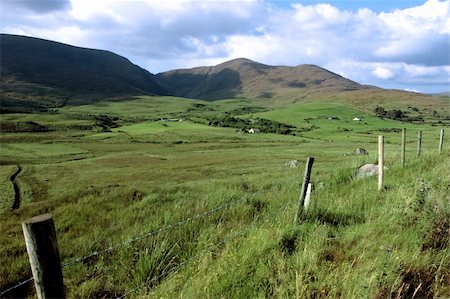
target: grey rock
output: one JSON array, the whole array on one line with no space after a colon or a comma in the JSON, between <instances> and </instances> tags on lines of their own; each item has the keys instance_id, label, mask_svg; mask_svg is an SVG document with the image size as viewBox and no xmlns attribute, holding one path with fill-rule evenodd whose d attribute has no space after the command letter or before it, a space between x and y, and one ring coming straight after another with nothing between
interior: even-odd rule
<instances>
[{"instance_id":1,"label":"grey rock","mask_svg":"<svg viewBox=\"0 0 450 299\"><path fill-rule=\"evenodd\" d=\"M358 148L355 150L355 154L358 155L368 155L368 151L362 148Z\"/></svg>"},{"instance_id":2,"label":"grey rock","mask_svg":"<svg viewBox=\"0 0 450 299\"><path fill-rule=\"evenodd\" d=\"M298 168L298 167L300 164L301 163L297 160L293 160L291 161L290 161L286 163L285 164L286 167L289 168Z\"/></svg>"},{"instance_id":3,"label":"grey rock","mask_svg":"<svg viewBox=\"0 0 450 299\"><path fill-rule=\"evenodd\" d=\"M357 174L356 173L356 178L359 179L378 175L378 165L376 164L365 164L359 168ZM384 170L387 170L387 167L384 167Z\"/></svg>"}]
</instances>

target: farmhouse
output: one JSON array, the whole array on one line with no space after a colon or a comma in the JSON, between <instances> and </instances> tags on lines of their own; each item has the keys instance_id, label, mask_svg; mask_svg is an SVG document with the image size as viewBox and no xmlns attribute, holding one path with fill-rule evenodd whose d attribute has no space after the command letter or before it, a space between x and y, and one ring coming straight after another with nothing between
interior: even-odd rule
<instances>
[{"instance_id":1,"label":"farmhouse","mask_svg":"<svg viewBox=\"0 0 450 299\"><path fill-rule=\"evenodd\" d=\"M361 118L356 117L352 120L355 121L361 121Z\"/></svg>"},{"instance_id":2,"label":"farmhouse","mask_svg":"<svg viewBox=\"0 0 450 299\"><path fill-rule=\"evenodd\" d=\"M256 133L260 133L260 129L256 128L252 128L248 130L248 133L255 134Z\"/></svg>"}]
</instances>

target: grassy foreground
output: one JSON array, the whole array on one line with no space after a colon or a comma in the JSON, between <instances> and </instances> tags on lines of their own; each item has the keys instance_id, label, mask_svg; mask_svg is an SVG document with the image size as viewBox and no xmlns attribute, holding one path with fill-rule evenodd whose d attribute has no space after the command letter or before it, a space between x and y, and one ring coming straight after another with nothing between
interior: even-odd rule
<instances>
[{"instance_id":1,"label":"grassy foreground","mask_svg":"<svg viewBox=\"0 0 450 299\"><path fill-rule=\"evenodd\" d=\"M279 111L254 112L264 118L284 121L300 127L307 124L305 118L317 128L297 135L244 134L232 128L211 127L197 122L160 123L158 117L206 117L214 114L242 110L241 117L246 117L251 103L227 101L213 103L211 109L196 106L200 101L173 100L170 106L159 107L169 99L157 98L155 103L141 99L134 104L115 103L99 105L98 112L117 116L119 126L106 131L96 126L95 107L85 106L63 109L57 114L7 115L1 121L10 122L34 121L51 129L46 132L2 132L1 174L2 188L0 231L0 292L31 276L20 225L25 218L51 211L56 225L68 298L160 297L165 298L252 298L256 297L339 298L450 298L450 172L449 152L447 147L441 155L436 154L436 128L406 124L409 133L421 128L424 132L424 152L420 159L415 158L415 136L408 135L407 166L401 169L398 162L400 134L394 130L406 126L400 122L380 120L364 114L365 123L349 122L357 111L334 104L306 104ZM292 225L306 156L316 156L312 177L315 187L309 212L301 225ZM386 134L386 182L384 190L378 192L375 178L355 180L355 169L362 164L376 162L376 138L378 134ZM10 212L12 189L9 180L20 164L23 171L16 177L21 190L21 207ZM33 297L33 284L27 284L4 296ZM368 157L351 155L356 147L365 147L369 152ZM295 158L301 162L299 168L286 168L285 163ZM340 119L330 122L326 117L331 113Z\"/></svg>"}]
</instances>

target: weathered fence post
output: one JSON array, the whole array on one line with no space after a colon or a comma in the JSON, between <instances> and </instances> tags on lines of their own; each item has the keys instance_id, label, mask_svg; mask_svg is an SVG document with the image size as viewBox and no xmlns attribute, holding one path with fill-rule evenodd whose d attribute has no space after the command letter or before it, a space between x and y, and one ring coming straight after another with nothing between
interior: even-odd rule
<instances>
[{"instance_id":1,"label":"weathered fence post","mask_svg":"<svg viewBox=\"0 0 450 299\"><path fill-rule=\"evenodd\" d=\"M304 210L307 211L310 205L311 198L311 194L312 184L310 183L308 183L308 185L305 198L304 205Z\"/></svg>"},{"instance_id":2,"label":"weathered fence post","mask_svg":"<svg viewBox=\"0 0 450 299\"><path fill-rule=\"evenodd\" d=\"M22 227L35 285L38 299L51 298L65 298L62 272L54 222L50 214L43 214L26 220L22 223Z\"/></svg>"},{"instance_id":3,"label":"weathered fence post","mask_svg":"<svg viewBox=\"0 0 450 299\"><path fill-rule=\"evenodd\" d=\"M420 129L418 132L418 140L417 151L417 155L419 158L421 154L422 140L422 132Z\"/></svg>"},{"instance_id":4,"label":"weathered fence post","mask_svg":"<svg viewBox=\"0 0 450 299\"><path fill-rule=\"evenodd\" d=\"M305 199L307 191L308 185L310 181L311 172L314 161L314 157L308 157L307 159L307 163L306 163L304 176L299 200L298 210L295 216L294 220L294 224L298 223L302 218L304 213L304 209Z\"/></svg>"},{"instance_id":5,"label":"weathered fence post","mask_svg":"<svg viewBox=\"0 0 450 299\"><path fill-rule=\"evenodd\" d=\"M403 128L402 131L402 142L401 159L401 166L403 167L405 166L405 162L406 144L406 128Z\"/></svg>"},{"instance_id":6,"label":"weathered fence post","mask_svg":"<svg viewBox=\"0 0 450 299\"><path fill-rule=\"evenodd\" d=\"M442 152L444 139L444 131L443 127L440 131L439 149L439 154L443 153Z\"/></svg>"},{"instance_id":7,"label":"weathered fence post","mask_svg":"<svg viewBox=\"0 0 450 299\"><path fill-rule=\"evenodd\" d=\"M378 138L378 190L381 190L383 186L384 180L384 137L383 135L379 135Z\"/></svg>"}]
</instances>

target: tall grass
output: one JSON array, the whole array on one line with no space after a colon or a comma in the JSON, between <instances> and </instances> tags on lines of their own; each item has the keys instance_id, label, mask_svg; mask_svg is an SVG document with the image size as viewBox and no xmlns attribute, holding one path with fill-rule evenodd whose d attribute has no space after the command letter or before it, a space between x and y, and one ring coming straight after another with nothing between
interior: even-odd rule
<instances>
[{"instance_id":1,"label":"tall grass","mask_svg":"<svg viewBox=\"0 0 450 299\"><path fill-rule=\"evenodd\" d=\"M235 130L185 123L172 128L153 123L134 124L128 119L123 132L101 133L94 131L64 131L50 132L38 137L32 134L4 134L0 136L9 145L1 158L2 164L20 163L24 168L20 180L24 201L20 209L2 215L0 223L0 289L4 289L31 276L20 224L25 218L51 211L55 220L61 256L63 263L82 257L80 261L70 262L63 269L68 298L154 297L217 298L281 297L314 298L361 298L412 297L414 292L423 297L450 297L449 206L449 150L439 156L433 153L435 146L432 140L424 140L424 155L418 159L414 157L413 140L409 142L406 168L400 168L398 156L400 137L392 133L387 144L385 190L377 191L376 178L355 179L356 169L364 163L376 163L376 136L360 138L357 133L341 132L319 136L320 140L293 136L237 134ZM315 187L312 194L312 203L304 221L298 225L292 225L299 194L303 167L307 156L316 156L312 179ZM138 98L139 107L130 107L130 117L150 118L142 107L157 106L158 100L148 103ZM179 100L160 114L183 111L193 103ZM9 192L8 173L16 166L4 165L2 169L2 191ZM362 145L370 152L368 156L361 157L350 154ZM284 163L297 158L302 163L298 169L287 169ZM13 294L19 297L34 293L30 284ZM72 114L87 114L89 106L69 108ZM200 215L221 206L217 212L186 221L196 215ZM119 113L124 104L114 103L110 108ZM222 113L226 109L215 102L212 108ZM236 109L237 103L227 102L226 107ZM169 229L145 236L162 228ZM99 250L102 254L90 255Z\"/></svg>"}]
</instances>

